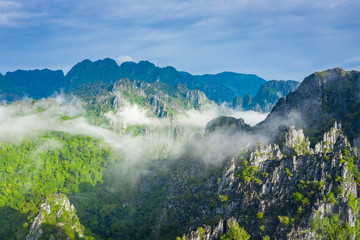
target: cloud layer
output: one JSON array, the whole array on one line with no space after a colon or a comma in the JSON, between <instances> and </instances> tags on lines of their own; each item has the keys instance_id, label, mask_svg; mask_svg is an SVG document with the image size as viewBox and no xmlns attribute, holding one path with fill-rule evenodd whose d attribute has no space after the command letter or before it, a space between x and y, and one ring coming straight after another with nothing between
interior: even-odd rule
<instances>
[{"instance_id":1,"label":"cloud layer","mask_svg":"<svg viewBox=\"0 0 360 240\"><path fill-rule=\"evenodd\" d=\"M266 116L266 114L258 115L251 113L231 111L224 106L213 106L201 112L193 110L178 114L175 120L151 118L146 110L142 109L135 105L125 104L123 108L114 114L110 113L106 114L113 129L106 128L90 125L85 118L80 116L84 113L81 102L75 98L70 100L60 95L53 100L48 99L35 102L25 102L0 105L0 142L9 141L17 143L28 137L33 137L41 135L46 131L61 131L76 135L86 135L101 139L106 143L116 152L121 152L125 157L124 166L133 166L148 159L156 159L170 156L177 156L183 151L183 147L195 133L203 134L206 123L215 117L222 115L242 115L246 117L246 121L254 124ZM194 146L198 155L205 160L213 162L222 160L224 156L235 153L255 140L255 136L244 135L231 137L217 133L207 137L198 145ZM136 136L126 133L125 128L134 125L139 125L147 131L142 134ZM58 143L50 140L39 151L61 147ZM78 117L65 121L61 120L63 116ZM173 131L177 131L176 136Z\"/></svg>"}]
</instances>

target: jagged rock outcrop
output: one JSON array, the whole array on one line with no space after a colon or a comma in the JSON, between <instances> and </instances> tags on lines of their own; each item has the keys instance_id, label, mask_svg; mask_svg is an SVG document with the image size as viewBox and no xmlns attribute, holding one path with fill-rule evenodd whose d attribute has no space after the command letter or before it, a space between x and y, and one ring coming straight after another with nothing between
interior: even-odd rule
<instances>
[{"instance_id":1,"label":"jagged rock outcrop","mask_svg":"<svg viewBox=\"0 0 360 240\"><path fill-rule=\"evenodd\" d=\"M317 236L323 236L312 226L317 218L318 223L323 219L338 215L340 220L351 228L355 226L357 212L353 209L351 201L359 196L359 190L357 186L357 168L352 167L359 164L359 158L350 146L341 129L341 125L336 123L324 136L323 141L314 149L310 148L310 143L304 136L302 131L292 127L283 136L283 143L272 144L267 146L256 146L254 150L248 151L245 155L229 159L225 164L223 173L217 181L217 188L213 194L217 197L209 204L197 207L208 213L207 217L227 219L233 217L238 221L240 226L244 227L254 240L269 236L273 239L313 239ZM220 239L218 238L210 238L210 234L218 222L214 222L213 225L206 226L200 221L202 213L195 211L196 220L192 220L191 229L186 236L191 239L199 239L199 226L205 231L205 239ZM208 191L210 185L208 183L197 188L198 192ZM178 208L182 209L181 203Z\"/></svg>"},{"instance_id":2,"label":"jagged rock outcrop","mask_svg":"<svg viewBox=\"0 0 360 240\"><path fill-rule=\"evenodd\" d=\"M206 96L205 93L199 90L195 89L196 90L187 91L185 95L186 98L190 100L187 104L187 107L192 108L190 107L194 107L196 109L202 109L206 103L210 102L209 101Z\"/></svg>"},{"instance_id":3,"label":"jagged rock outcrop","mask_svg":"<svg viewBox=\"0 0 360 240\"><path fill-rule=\"evenodd\" d=\"M115 111L121 109L125 102L135 103L143 107L146 105L150 107L155 116L162 118L170 117L175 113L173 112L182 111L188 109L201 109L206 105L211 103L203 92L196 90L190 90L182 86L175 88L160 82L149 83L136 80L122 79L114 83L112 91L114 98L113 102Z\"/></svg>"},{"instance_id":4,"label":"jagged rock outcrop","mask_svg":"<svg viewBox=\"0 0 360 240\"><path fill-rule=\"evenodd\" d=\"M41 238L43 234L50 239L74 239L76 235L79 238L88 239L88 237L84 236L84 227L80 223L78 218L74 206L70 202L67 197L63 194L54 194L50 197L46 198L44 202L41 205L40 211L33 221L30 228L29 233L26 237L26 240L37 240ZM49 226L54 226L50 228Z\"/></svg>"},{"instance_id":5,"label":"jagged rock outcrop","mask_svg":"<svg viewBox=\"0 0 360 240\"><path fill-rule=\"evenodd\" d=\"M204 225L204 226L192 231L190 230L188 234L182 236L181 240L214 240L219 239L220 236L224 233L225 229L229 229L230 227L235 225L236 220L233 218L231 218L224 222L221 218L219 221L212 229L212 227L208 225Z\"/></svg>"},{"instance_id":6,"label":"jagged rock outcrop","mask_svg":"<svg viewBox=\"0 0 360 240\"><path fill-rule=\"evenodd\" d=\"M316 144L314 149L315 153L318 153L335 151L337 152L345 146L349 145L348 140L343 136L341 124L336 122L335 121L334 127L331 128L330 131L324 133L323 140ZM341 140L341 141L338 140L342 139Z\"/></svg>"},{"instance_id":7,"label":"jagged rock outcrop","mask_svg":"<svg viewBox=\"0 0 360 240\"><path fill-rule=\"evenodd\" d=\"M168 116L168 112L166 110L166 103L159 98L159 97L152 95L146 97L146 102L152 107L154 112L157 117L161 118L165 118Z\"/></svg>"},{"instance_id":8,"label":"jagged rock outcrop","mask_svg":"<svg viewBox=\"0 0 360 240\"><path fill-rule=\"evenodd\" d=\"M250 159L249 157L250 162L253 166L257 166L262 162L269 159L281 159L283 156L283 154L281 150L280 149L278 144L272 144L263 146L265 145L256 146L254 150L250 152Z\"/></svg>"},{"instance_id":9,"label":"jagged rock outcrop","mask_svg":"<svg viewBox=\"0 0 360 240\"><path fill-rule=\"evenodd\" d=\"M292 126L285 132L284 137L284 143L282 147L282 151L285 155L290 156L293 152L293 151L297 152L301 154L305 153L311 153L310 144L309 139L305 137L302 129L297 129L296 130L294 126Z\"/></svg>"}]
</instances>

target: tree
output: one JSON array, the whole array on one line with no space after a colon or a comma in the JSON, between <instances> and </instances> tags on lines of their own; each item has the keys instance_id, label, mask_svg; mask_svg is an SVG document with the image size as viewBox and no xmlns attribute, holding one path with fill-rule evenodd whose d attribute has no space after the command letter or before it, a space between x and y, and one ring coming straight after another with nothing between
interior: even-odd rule
<instances>
[{"instance_id":1,"label":"tree","mask_svg":"<svg viewBox=\"0 0 360 240\"><path fill-rule=\"evenodd\" d=\"M225 234L220 237L220 240L246 240L250 239L250 236L243 228L239 227L238 223L236 222L234 226L230 227L230 230Z\"/></svg>"}]
</instances>

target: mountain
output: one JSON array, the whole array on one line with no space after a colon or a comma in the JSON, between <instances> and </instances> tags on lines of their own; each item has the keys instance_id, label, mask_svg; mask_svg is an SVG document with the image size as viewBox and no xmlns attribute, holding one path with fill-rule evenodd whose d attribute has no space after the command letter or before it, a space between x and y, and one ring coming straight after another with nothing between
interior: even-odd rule
<instances>
[{"instance_id":1,"label":"mountain","mask_svg":"<svg viewBox=\"0 0 360 240\"><path fill-rule=\"evenodd\" d=\"M32 70L26 71L22 70L18 70L14 72L7 72L5 76L0 77L0 89L8 96L7 100L14 100L17 98L28 97L38 99L52 95L56 91L60 91L60 89L64 84L64 73L60 70L54 71L47 69L41 70Z\"/></svg>"},{"instance_id":2,"label":"mountain","mask_svg":"<svg viewBox=\"0 0 360 240\"><path fill-rule=\"evenodd\" d=\"M115 61L109 58L104 59L93 62L87 59L79 63L72 67L70 71L66 74L65 79L67 89L72 89L79 86L83 84L89 83L97 81L102 81L106 83L113 83L117 80L121 78L120 72L119 71L119 67Z\"/></svg>"},{"instance_id":3,"label":"mountain","mask_svg":"<svg viewBox=\"0 0 360 240\"><path fill-rule=\"evenodd\" d=\"M13 94L8 91L5 91L6 84L7 86L8 84L6 82L5 76L3 76L0 72L0 99L3 100L7 99L11 99L20 98L17 95Z\"/></svg>"},{"instance_id":4,"label":"mountain","mask_svg":"<svg viewBox=\"0 0 360 240\"><path fill-rule=\"evenodd\" d=\"M299 86L300 82L290 80L286 81L282 80L272 80L264 83L256 93L254 98L251 93L245 96L239 96L233 99L233 108L239 108L245 110L252 110L260 112L269 112L279 99L286 96L293 91Z\"/></svg>"},{"instance_id":5,"label":"mountain","mask_svg":"<svg viewBox=\"0 0 360 240\"><path fill-rule=\"evenodd\" d=\"M89 60L85 60L75 65L64 78L70 83L70 89L79 86L83 84L97 81L101 81L112 84L116 81L122 78L127 78L131 80L138 80L150 83L159 82L175 87L179 84L181 84L191 89L199 88L200 84L191 74L177 71L175 68L171 67L160 68L155 66L154 64L147 61L140 61L139 63L129 62L124 62L119 67L114 60L108 58L94 62Z\"/></svg>"},{"instance_id":6,"label":"mountain","mask_svg":"<svg viewBox=\"0 0 360 240\"><path fill-rule=\"evenodd\" d=\"M227 87L233 92L235 96L242 96L250 93L255 95L257 91L266 81L263 79L253 74L243 74L231 72L224 72L214 75L210 74L200 75L195 77L204 83L215 83L220 84Z\"/></svg>"},{"instance_id":7,"label":"mountain","mask_svg":"<svg viewBox=\"0 0 360 240\"><path fill-rule=\"evenodd\" d=\"M209 99L215 101L216 103L229 102L240 92L248 93L256 89L256 90L266 81L254 75L250 75L227 72L216 75L210 75L194 76L186 72L178 72L175 68L171 67L160 68L147 61L141 61L137 64L133 62L126 62L120 65L121 77L149 82L153 82L157 81L168 84L175 87L178 84L182 84L191 89L198 89L204 92Z\"/></svg>"},{"instance_id":8,"label":"mountain","mask_svg":"<svg viewBox=\"0 0 360 240\"><path fill-rule=\"evenodd\" d=\"M162 68L156 67L154 64L147 61L140 61L139 63L129 62L122 63L119 68L122 78L128 78L132 80L139 80L151 83L156 81L160 82L176 87L176 85L180 84L184 85L190 89L200 89L200 83L195 77L190 74L185 72L181 72L177 71L174 67L170 67L170 66Z\"/></svg>"},{"instance_id":9,"label":"mountain","mask_svg":"<svg viewBox=\"0 0 360 240\"><path fill-rule=\"evenodd\" d=\"M204 82L201 88L206 94L209 98L219 104L226 102L231 102L231 101L236 95L231 89L219 83L210 82L206 82L205 84Z\"/></svg>"},{"instance_id":10,"label":"mountain","mask_svg":"<svg viewBox=\"0 0 360 240\"><path fill-rule=\"evenodd\" d=\"M93 62L87 59L73 66L69 72L64 76L62 71L51 71L47 69L30 71L18 70L14 72L8 72L4 77L0 77L0 86L2 98L9 101L18 100L25 96L36 99L40 99L51 95L56 91L65 90L66 92L85 84L92 83L98 81L111 84L122 78L127 78L131 80L138 80L150 83L159 82L175 87L182 85L191 90L197 89L204 92L209 99L217 103L230 102L237 96L249 93L255 93L265 81L255 75L251 75L226 72L215 75L210 75L194 76L189 73L178 71L173 67L168 66L163 68L158 67L147 61L140 61L139 63L129 62L125 62L118 66L116 62L109 58Z\"/></svg>"},{"instance_id":11,"label":"mountain","mask_svg":"<svg viewBox=\"0 0 360 240\"><path fill-rule=\"evenodd\" d=\"M305 133L313 142L317 142L321 139L323 134L333 125L335 121L341 122L345 134L353 144L358 145L360 132L360 96L358 93L360 90L360 84L359 80L360 74L358 71L345 71L339 68L334 68L326 71L316 72L305 78L298 88L293 92L278 101L265 121L260 125L268 127L274 124L283 123L287 125L295 125L296 127L305 129Z\"/></svg>"}]
</instances>

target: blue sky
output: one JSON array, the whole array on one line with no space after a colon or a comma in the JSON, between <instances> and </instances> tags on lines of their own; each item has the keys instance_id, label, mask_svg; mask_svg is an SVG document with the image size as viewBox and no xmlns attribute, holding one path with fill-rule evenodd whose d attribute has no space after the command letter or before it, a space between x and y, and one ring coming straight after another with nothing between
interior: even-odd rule
<instances>
[{"instance_id":1,"label":"blue sky","mask_svg":"<svg viewBox=\"0 0 360 240\"><path fill-rule=\"evenodd\" d=\"M0 70L1 74L18 69L27 69L44 68L69 70L76 63L84 59L96 60L108 57L121 61L132 59L136 62L143 60L148 60L161 67L170 65L180 70L195 74L212 73L231 71L256 74L266 79L292 79L301 81L305 77L315 71L336 67L360 70L360 0L166 0L7 0L0 0Z\"/></svg>"}]
</instances>

